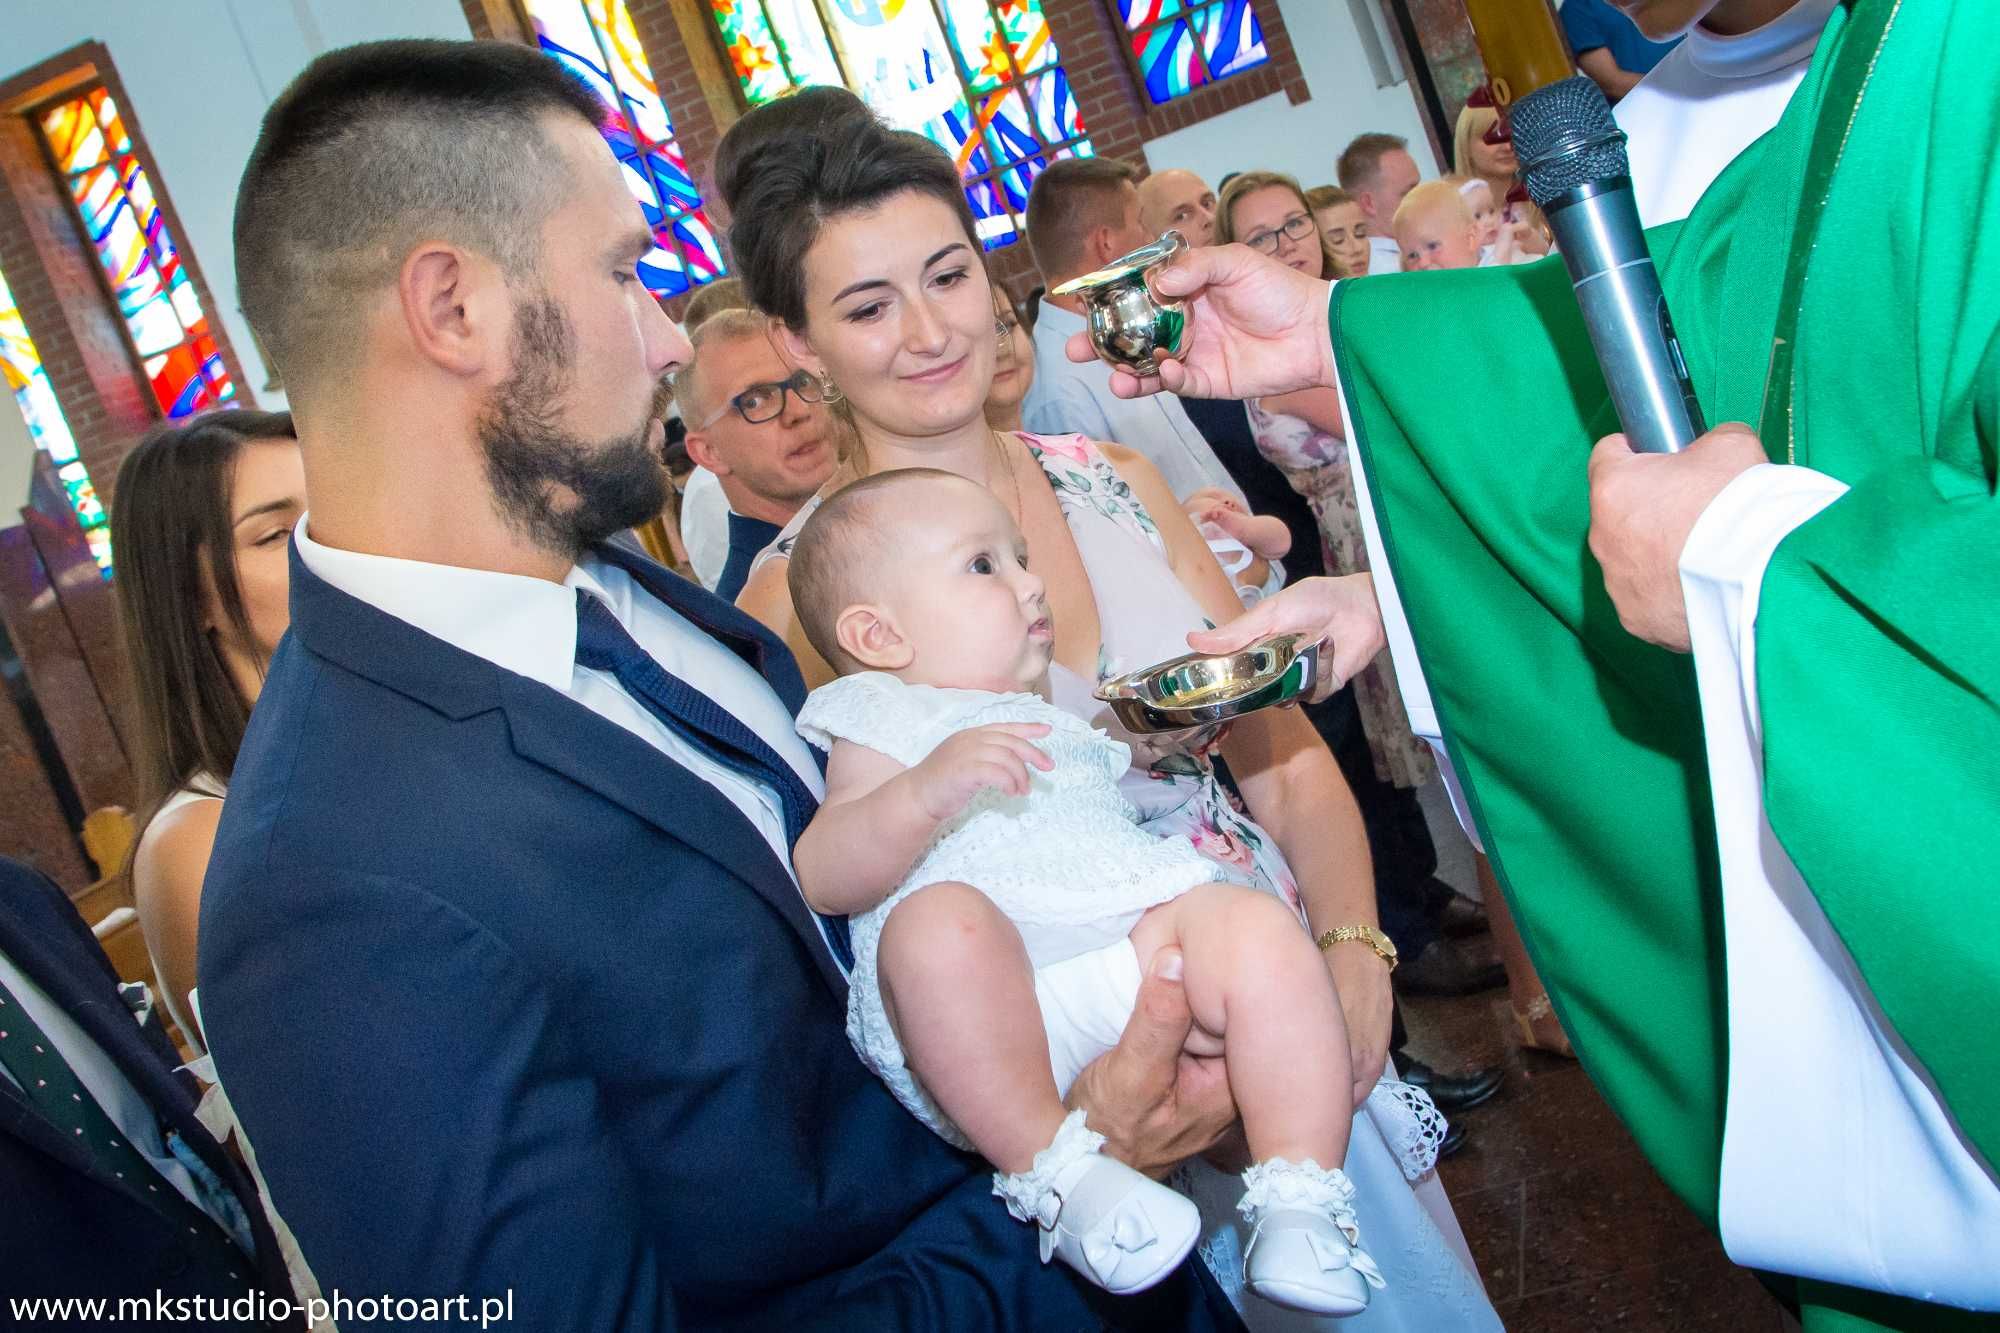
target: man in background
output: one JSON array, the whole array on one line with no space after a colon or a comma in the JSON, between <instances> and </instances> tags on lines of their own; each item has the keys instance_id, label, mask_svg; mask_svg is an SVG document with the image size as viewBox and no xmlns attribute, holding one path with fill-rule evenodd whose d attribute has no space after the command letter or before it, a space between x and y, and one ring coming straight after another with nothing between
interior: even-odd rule
<instances>
[{"instance_id":1,"label":"man in background","mask_svg":"<svg viewBox=\"0 0 2000 1333\"><path fill-rule=\"evenodd\" d=\"M1170 168L1152 173L1137 184L1142 227L1153 238L1170 229L1180 230L1190 244L1199 246L1213 244L1217 195L1200 176L1186 169Z\"/></svg>"},{"instance_id":2,"label":"man in background","mask_svg":"<svg viewBox=\"0 0 2000 1333\"><path fill-rule=\"evenodd\" d=\"M1609 101L1616 103L1639 83L1640 79L1674 49L1680 38L1657 42L1646 37L1631 20L1605 0L1567 0L1559 12L1562 25L1580 69L1601 87Z\"/></svg>"},{"instance_id":3,"label":"man in background","mask_svg":"<svg viewBox=\"0 0 2000 1333\"><path fill-rule=\"evenodd\" d=\"M1420 181L1420 172L1404 138L1384 133L1372 132L1357 136L1340 155L1337 165L1338 184L1354 199L1368 222L1370 253L1369 274L1401 272L1401 254L1392 235L1392 220L1405 195Z\"/></svg>"},{"instance_id":4,"label":"man in background","mask_svg":"<svg viewBox=\"0 0 2000 1333\"><path fill-rule=\"evenodd\" d=\"M690 332L695 357L675 379L676 396L688 425L686 445L690 458L716 477L727 504L728 552L714 592L732 602L743 587L756 555L778 538L782 529L831 474L838 463L832 426L813 377L786 365L773 346L765 317L747 309L729 309L713 315Z\"/></svg>"},{"instance_id":5,"label":"man in background","mask_svg":"<svg viewBox=\"0 0 2000 1333\"><path fill-rule=\"evenodd\" d=\"M1137 400L1119 399L1110 390L1110 367L1097 360L1083 366L1069 361L1062 350L1068 338L1087 326L1081 297L1054 295L1059 284L1095 270L1154 239L1142 223L1137 173L1123 163L1103 158L1071 158L1053 164L1036 179L1028 201L1027 220L1030 246L1050 294L1043 299L1035 327L1036 379L1023 405L1023 422L1030 431L1052 435L1079 433L1132 448L1157 466L1178 499L1212 486L1241 497L1241 492L1178 401L1169 395Z\"/></svg>"}]
</instances>

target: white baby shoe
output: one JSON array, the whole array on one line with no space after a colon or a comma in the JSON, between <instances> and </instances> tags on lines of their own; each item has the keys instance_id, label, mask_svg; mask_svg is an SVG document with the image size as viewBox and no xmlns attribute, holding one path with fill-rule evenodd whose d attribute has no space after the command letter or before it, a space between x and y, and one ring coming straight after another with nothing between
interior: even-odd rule
<instances>
[{"instance_id":1,"label":"white baby shoe","mask_svg":"<svg viewBox=\"0 0 2000 1333\"><path fill-rule=\"evenodd\" d=\"M1245 1174L1247 1189L1239 1208L1254 1230L1246 1252L1246 1281L1251 1291L1275 1304L1312 1313L1336 1316L1354 1315L1368 1307L1371 1289L1386 1286L1377 1264L1360 1248L1358 1227L1352 1207L1353 1186L1342 1170L1322 1168L1309 1159L1299 1164L1276 1158L1252 1166Z\"/></svg>"},{"instance_id":2,"label":"white baby shoe","mask_svg":"<svg viewBox=\"0 0 2000 1333\"><path fill-rule=\"evenodd\" d=\"M1041 1260L1060 1259L1103 1290L1122 1295L1142 1291L1161 1281L1183 1261L1200 1236L1199 1210L1188 1198L1100 1152L1104 1137L1084 1127L1084 1113L1076 1110L1065 1119L1049 1147L1037 1154L1030 1171L1009 1175L996 1172L994 1193L1005 1200L1011 1216L1039 1225Z\"/></svg>"}]
</instances>

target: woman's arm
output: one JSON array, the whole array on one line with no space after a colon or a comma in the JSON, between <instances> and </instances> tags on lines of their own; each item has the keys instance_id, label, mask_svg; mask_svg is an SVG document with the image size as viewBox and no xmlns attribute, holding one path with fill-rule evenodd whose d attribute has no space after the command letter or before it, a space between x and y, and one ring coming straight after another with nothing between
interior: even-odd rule
<instances>
[{"instance_id":1,"label":"woman's arm","mask_svg":"<svg viewBox=\"0 0 2000 1333\"><path fill-rule=\"evenodd\" d=\"M1348 924L1377 924L1372 863L1358 807L1330 752L1300 709L1269 708L1237 720L1222 745L1223 754L1254 819L1274 838L1295 873L1313 934ZM1176 573L1210 618L1220 624L1240 614L1236 595L1192 524L1174 504L1170 490L1149 462L1120 446L1099 445L1155 518ZM1387 1053L1391 1000L1387 967L1367 948L1342 944L1326 953L1349 1027L1358 1105L1379 1078Z\"/></svg>"},{"instance_id":2,"label":"woman's arm","mask_svg":"<svg viewBox=\"0 0 2000 1333\"><path fill-rule=\"evenodd\" d=\"M788 558L775 557L764 562L749 578L736 601L737 606L779 636L793 653L807 691L832 682L836 674L809 642L795 613L787 580Z\"/></svg>"},{"instance_id":3,"label":"woman's arm","mask_svg":"<svg viewBox=\"0 0 2000 1333\"><path fill-rule=\"evenodd\" d=\"M143 835L133 859L133 896L141 930L160 983L168 991L169 1011L194 1042L207 1046L195 1024L188 996L196 987L197 932L201 892L224 804L223 800L195 800L153 821Z\"/></svg>"},{"instance_id":4,"label":"woman's arm","mask_svg":"<svg viewBox=\"0 0 2000 1333\"><path fill-rule=\"evenodd\" d=\"M1345 432L1338 393L1334 388L1315 388L1300 389L1286 394L1262 397L1259 405L1268 412L1293 416L1304 420L1316 429L1345 440Z\"/></svg>"}]
</instances>

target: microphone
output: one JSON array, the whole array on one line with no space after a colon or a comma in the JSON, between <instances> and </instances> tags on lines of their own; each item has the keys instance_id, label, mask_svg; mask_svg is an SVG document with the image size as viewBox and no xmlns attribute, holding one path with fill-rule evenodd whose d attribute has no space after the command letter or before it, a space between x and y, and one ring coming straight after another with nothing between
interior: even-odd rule
<instances>
[{"instance_id":1,"label":"microphone","mask_svg":"<svg viewBox=\"0 0 2000 1333\"><path fill-rule=\"evenodd\" d=\"M1584 322L1622 428L1635 452L1678 453L1706 429L1637 215L1624 140L1601 89L1587 77L1571 77L1522 96L1512 107L1513 141L1531 198L1543 211L1571 277Z\"/></svg>"}]
</instances>

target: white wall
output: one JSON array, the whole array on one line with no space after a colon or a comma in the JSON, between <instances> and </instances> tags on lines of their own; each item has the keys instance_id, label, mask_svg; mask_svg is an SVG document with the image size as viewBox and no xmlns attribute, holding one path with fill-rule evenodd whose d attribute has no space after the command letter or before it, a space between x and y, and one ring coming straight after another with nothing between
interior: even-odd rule
<instances>
[{"instance_id":1,"label":"white wall","mask_svg":"<svg viewBox=\"0 0 2000 1333\"><path fill-rule=\"evenodd\" d=\"M1378 89L1353 8L1342 0L1276 0L1310 91L1310 100L1294 106L1282 92L1147 142L1144 151L1152 169L1179 167L1195 171L1212 185L1229 172L1257 169L1280 170L1296 176L1305 187L1336 183L1334 166L1339 153L1355 135L1371 130L1406 137L1420 166L1428 175L1437 169L1408 80Z\"/></svg>"},{"instance_id":2,"label":"white wall","mask_svg":"<svg viewBox=\"0 0 2000 1333\"><path fill-rule=\"evenodd\" d=\"M131 104L125 109L140 127L181 223L177 241L199 264L213 302L209 318L222 322L261 407L284 407L282 395L263 390L267 377L237 306L230 225L238 181L269 102L314 56L332 47L365 40L405 36L464 38L471 36L457 0L5 0L0 79L85 41L99 40L108 48ZM12 475L0 461L0 477Z\"/></svg>"}]
</instances>

